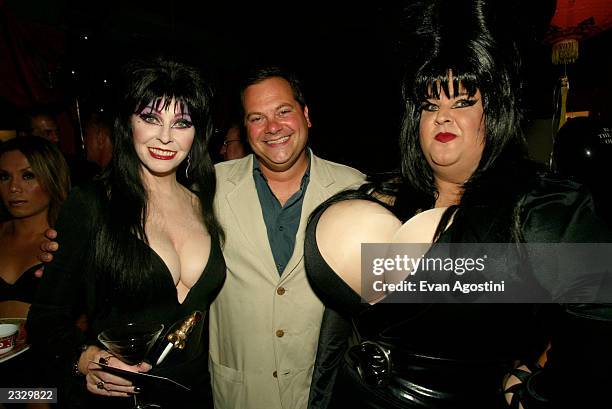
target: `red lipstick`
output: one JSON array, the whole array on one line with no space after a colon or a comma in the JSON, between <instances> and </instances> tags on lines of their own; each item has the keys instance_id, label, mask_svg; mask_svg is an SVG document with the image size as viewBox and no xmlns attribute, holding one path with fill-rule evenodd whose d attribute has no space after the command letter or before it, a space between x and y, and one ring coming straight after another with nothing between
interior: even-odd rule
<instances>
[{"instance_id":1,"label":"red lipstick","mask_svg":"<svg viewBox=\"0 0 612 409\"><path fill-rule=\"evenodd\" d=\"M174 158L175 157L177 152L158 148L149 148L149 152L152 157L156 159L163 160L170 160Z\"/></svg>"},{"instance_id":2,"label":"red lipstick","mask_svg":"<svg viewBox=\"0 0 612 409\"><path fill-rule=\"evenodd\" d=\"M435 140L436 140L442 143L446 143L449 142L457 137L457 135L452 133L444 132L443 133L439 133L435 136Z\"/></svg>"}]
</instances>

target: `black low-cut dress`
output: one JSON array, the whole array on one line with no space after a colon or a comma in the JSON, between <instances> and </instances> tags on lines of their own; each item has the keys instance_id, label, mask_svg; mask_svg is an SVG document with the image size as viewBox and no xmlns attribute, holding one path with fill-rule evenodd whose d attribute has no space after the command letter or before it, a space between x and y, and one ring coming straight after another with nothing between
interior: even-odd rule
<instances>
[{"instance_id":1,"label":"black low-cut dress","mask_svg":"<svg viewBox=\"0 0 612 409\"><path fill-rule=\"evenodd\" d=\"M39 285L40 280L35 276L35 272L41 267L40 263L29 268L12 284L8 283L0 277L0 301L4 301L11 300L31 303L33 300Z\"/></svg>"},{"instance_id":2,"label":"black low-cut dress","mask_svg":"<svg viewBox=\"0 0 612 409\"><path fill-rule=\"evenodd\" d=\"M105 329L131 322L159 323L164 325L165 331L184 320L194 311L207 312L209 306L220 290L225 279L225 264L218 240L213 238L207 266L182 303L178 301L176 288L170 272L162 259L146 244L134 236L134 249L147 263L151 278L142 291L135 293L120 288L101 272L91 268L92 248L95 233L104 219L107 200L101 185L91 185L74 189L62 208L57 225L59 249L54 256L54 261L46 267L38 295L30 311L27 324L28 333L34 349L39 356L49 383L59 388L59 408L130 407L134 404L130 398L105 398L90 393L86 390L84 377L74 376L74 366L83 345L100 345L96 336ZM159 366L155 365L149 373L169 378L190 388L190 394L166 388L161 384L145 382L142 387L142 397L160 403L165 408L212 407L208 370L207 329L201 321L189 336L184 350L174 349ZM83 332L73 324L81 313L87 314L87 330ZM150 360L155 364L156 358L151 355Z\"/></svg>"},{"instance_id":3,"label":"black low-cut dress","mask_svg":"<svg viewBox=\"0 0 612 409\"><path fill-rule=\"evenodd\" d=\"M305 251L306 271L312 287L326 305L310 394L310 408L431 408L507 408L503 392L503 378L519 362L535 362L555 333L555 326L567 319L568 308L554 304L507 303L497 304L471 303L401 303L366 304L332 269L322 257L316 242L316 228L324 208L313 214L306 232ZM577 184L538 176L529 185L529 190L520 196L524 241L532 243L612 242L610 230L595 216L590 196ZM598 320L602 309L609 314L610 308L603 306L592 314L584 313L580 320L574 320L574 328L582 327L586 331L553 342L553 350L558 349L557 363L575 370L582 367L582 378L594 378L595 359L578 361L572 357L572 348L583 352L590 345L601 347L601 357L607 361L612 357L612 348L605 349L601 346L612 341L611 322ZM502 236L495 221L500 209L486 206L466 212L443 233L436 243L508 243L509 237ZM525 277L536 282L545 290L555 288L555 276ZM538 391L548 398L561 392L559 387L554 391L549 389ZM503 274L513 274L514 265L507 265ZM608 336L606 341L599 339L599 335ZM429 251L435 252L436 244Z\"/></svg>"}]
</instances>

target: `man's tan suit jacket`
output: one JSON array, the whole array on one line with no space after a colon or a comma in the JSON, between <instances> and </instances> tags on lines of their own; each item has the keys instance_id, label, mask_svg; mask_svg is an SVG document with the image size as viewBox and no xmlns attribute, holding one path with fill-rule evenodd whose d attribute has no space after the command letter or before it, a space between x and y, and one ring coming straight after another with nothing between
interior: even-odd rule
<instances>
[{"instance_id":1,"label":"man's tan suit jacket","mask_svg":"<svg viewBox=\"0 0 612 409\"><path fill-rule=\"evenodd\" d=\"M282 275L278 273L268 240L266 228L253 177L253 155L216 165L217 185L215 208L226 235L223 251L227 266L227 278L220 293L210 307L210 356L209 363L216 409L297 409L306 408L324 306L313 292L306 278L303 260L304 234L308 216L318 205L335 193L362 184L365 176L355 169L318 158L311 153L310 177L305 196L293 254Z\"/></svg>"}]
</instances>

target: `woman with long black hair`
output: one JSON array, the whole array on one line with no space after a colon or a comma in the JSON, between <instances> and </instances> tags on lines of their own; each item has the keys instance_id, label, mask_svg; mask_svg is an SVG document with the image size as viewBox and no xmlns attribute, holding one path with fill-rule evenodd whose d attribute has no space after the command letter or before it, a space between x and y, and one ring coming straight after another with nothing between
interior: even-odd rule
<instances>
[{"instance_id":1,"label":"woman with long black hair","mask_svg":"<svg viewBox=\"0 0 612 409\"><path fill-rule=\"evenodd\" d=\"M207 146L212 129L211 116L212 91L196 69L173 61L158 59L150 61L135 61L125 66L123 92L114 124L112 160L104 174L92 185L74 190L62 209L57 225L59 249L52 263L46 267L40 291L28 317L28 332L33 345L59 381L59 400L74 407L88 407L131 404L131 399L116 399L137 393L150 394L156 391L133 385L130 380L101 369L98 362L124 370L142 372L169 377L191 388L192 393L181 400L178 395L165 396L171 407L188 406L190 401L204 408L209 398L205 337L197 337L183 350L173 350L160 365L152 368L150 362L128 365L103 348L96 338L101 331L133 322L163 324L166 330L195 311L205 311L222 286L225 276L225 265L220 249L222 231L215 217L212 206L215 190L215 177ZM88 319L88 328L84 333L74 325L75 317L84 312Z\"/></svg>"}]
</instances>

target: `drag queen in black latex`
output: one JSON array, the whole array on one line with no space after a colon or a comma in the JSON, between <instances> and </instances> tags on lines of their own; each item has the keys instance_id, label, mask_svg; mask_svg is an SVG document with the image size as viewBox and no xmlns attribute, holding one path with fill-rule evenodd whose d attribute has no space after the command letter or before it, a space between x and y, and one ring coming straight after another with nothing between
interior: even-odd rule
<instances>
[{"instance_id":1,"label":"drag queen in black latex","mask_svg":"<svg viewBox=\"0 0 612 409\"><path fill-rule=\"evenodd\" d=\"M28 319L28 330L33 345L42 355L59 387L59 398L73 407L131 407L133 401L126 398L135 393L152 396L151 400L161 400L165 407L207 407L210 399L205 336L188 343L185 350L171 352L161 365L153 367L146 362L128 366L97 342L97 335L103 330L132 322L164 324L165 328L197 311L205 312L223 284L225 276L225 265L220 249L221 229L213 213L212 205L215 189L214 169L207 151L207 143L211 133L211 90L196 69L173 61L157 59L130 63L124 70L124 86L113 133L113 153L111 163L101 178L90 186L74 190L62 208L57 224L59 248L52 263L46 267L38 296L32 306ZM142 372L169 377L191 388L193 394L182 396L172 393L157 397L155 386L133 385L129 380L100 369L97 361L125 370ZM84 311L90 325L84 334L74 324L74 318Z\"/></svg>"},{"instance_id":2,"label":"drag queen in black latex","mask_svg":"<svg viewBox=\"0 0 612 409\"><path fill-rule=\"evenodd\" d=\"M361 243L434 243L429 252L434 252L440 243L522 243L609 242L612 236L594 214L591 198L579 185L547 176L526 158L517 91L521 88L517 78L520 61L512 44L493 37L492 28L496 23L487 13L487 4L482 1L427 2L417 29L422 48L417 54L414 72L406 76L403 92L405 108L401 137L402 175L390 182L366 184L358 191L342 193L320 206L310 218L305 246L305 262L311 284L328 308L322 327L311 391L311 407L396 408L503 408L513 395L504 396L504 382L518 362L535 362L551 336L544 330L542 309L534 304L406 303L411 294L369 293L370 283L361 269ZM551 297L552 278L517 275L528 287L534 283ZM505 265L498 274L513 277L515 265Z\"/></svg>"}]
</instances>

